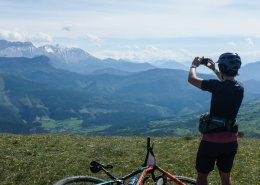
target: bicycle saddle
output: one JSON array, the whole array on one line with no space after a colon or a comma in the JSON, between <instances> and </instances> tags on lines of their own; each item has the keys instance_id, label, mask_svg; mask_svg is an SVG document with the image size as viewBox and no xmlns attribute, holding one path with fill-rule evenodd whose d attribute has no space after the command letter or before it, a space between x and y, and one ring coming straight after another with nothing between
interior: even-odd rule
<instances>
[{"instance_id":1,"label":"bicycle saddle","mask_svg":"<svg viewBox=\"0 0 260 185\"><path fill-rule=\"evenodd\" d=\"M102 168L105 169L113 168L113 165L107 164L103 164L96 161L92 161L90 164L90 169L92 173L96 173L100 171Z\"/></svg>"}]
</instances>

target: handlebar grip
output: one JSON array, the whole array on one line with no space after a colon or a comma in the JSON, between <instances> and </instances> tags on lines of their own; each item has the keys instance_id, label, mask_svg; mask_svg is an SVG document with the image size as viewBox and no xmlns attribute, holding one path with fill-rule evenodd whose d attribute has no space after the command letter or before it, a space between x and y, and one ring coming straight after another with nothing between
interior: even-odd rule
<instances>
[{"instance_id":1,"label":"handlebar grip","mask_svg":"<svg viewBox=\"0 0 260 185\"><path fill-rule=\"evenodd\" d=\"M109 168L113 168L113 165L107 164L103 166L105 167L104 168L108 169Z\"/></svg>"},{"instance_id":2,"label":"handlebar grip","mask_svg":"<svg viewBox=\"0 0 260 185\"><path fill-rule=\"evenodd\" d=\"M92 161L90 164L90 167L95 168L103 168L108 169L109 168L113 168L113 165L109 164L103 164L96 161Z\"/></svg>"}]
</instances>

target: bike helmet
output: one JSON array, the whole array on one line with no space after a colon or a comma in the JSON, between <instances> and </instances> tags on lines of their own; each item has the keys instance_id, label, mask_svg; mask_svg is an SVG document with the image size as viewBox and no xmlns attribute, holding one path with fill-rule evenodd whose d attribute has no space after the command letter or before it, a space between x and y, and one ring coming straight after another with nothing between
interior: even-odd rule
<instances>
[{"instance_id":1,"label":"bike helmet","mask_svg":"<svg viewBox=\"0 0 260 185\"><path fill-rule=\"evenodd\" d=\"M239 68L240 70L241 64L241 60L240 56L236 53L232 53L229 52L221 54L217 62L218 64L219 69L221 73L226 75L229 76L236 76L238 73Z\"/></svg>"}]
</instances>

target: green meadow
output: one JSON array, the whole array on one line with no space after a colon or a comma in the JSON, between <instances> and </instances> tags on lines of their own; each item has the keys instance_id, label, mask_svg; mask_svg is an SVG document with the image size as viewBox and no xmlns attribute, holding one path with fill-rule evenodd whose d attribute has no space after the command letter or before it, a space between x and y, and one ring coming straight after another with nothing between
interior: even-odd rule
<instances>
[{"instance_id":1,"label":"green meadow","mask_svg":"<svg viewBox=\"0 0 260 185\"><path fill-rule=\"evenodd\" d=\"M2 134L0 137L0 185L41 185L52 184L62 178L77 175L82 175L95 176L103 179L108 178L102 173L92 174L89 169L89 164L93 159L104 163L114 164L114 168L110 171L117 176L123 176L139 168L143 163L146 152L146 137L104 137L98 136L96 137L73 135L8 135ZM173 174L196 178L196 171L194 167L197 149L200 137L156 137L151 139L154 144L154 152L157 158L157 164L161 167ZM235 185L247 185L249 184L256 185L260 184L260 139L239 138L239 150L235 160L232 176ZM211 185L216 185L220 184L217 170L214 170L209 179ZM46 127L51 127L51 122L48 126L46 122Z\"/></svg>"}]
</instances>

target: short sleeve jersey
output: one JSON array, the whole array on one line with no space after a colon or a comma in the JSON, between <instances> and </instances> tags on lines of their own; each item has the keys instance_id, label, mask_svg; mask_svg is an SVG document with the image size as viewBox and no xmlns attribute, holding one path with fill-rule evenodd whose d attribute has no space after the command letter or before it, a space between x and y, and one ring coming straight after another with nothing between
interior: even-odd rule
<instances>
[{"instance_id":1,"label":"short sleeve jersey","mask_svg":"<svg viewBox=\"0 0 260 185\"><path fill-rule=\"evenodd\" d=\"M201 89L212 93L210 111L211 116L215 116L220 117L227 119L235 119L237 115L244 96L244 88L242 84L240 82L227 80L223 81L221 81L212 79L210 80L203 80L202 82ZM212 142L224 143L231 142L237 140L237 134L235 133L228 132L222 131L224 132L216 133L212 133L204 134L202 140L204 140Z\"/></svg>"},{"instance_id":2,"label":"short sleeve jersey","mask_svg":"<svg viewBox=\"0 0 260 185\"><path fill-rule=\"evenodd\" d=\"M216 116L221 117L227 119L235 119L239 110L241 104L243 99L244 93L244 88L242 84L240 82L227 80L223 81L215 80L211 79L213 80L203 80L201 86L202 90L208 91L212 93L210 111L211 116Z\"/></svg>"}]
</instances>

